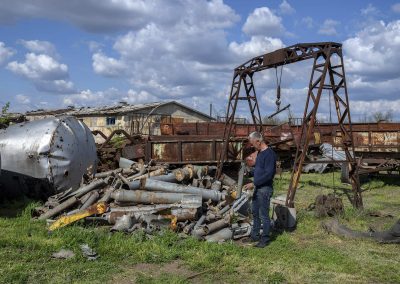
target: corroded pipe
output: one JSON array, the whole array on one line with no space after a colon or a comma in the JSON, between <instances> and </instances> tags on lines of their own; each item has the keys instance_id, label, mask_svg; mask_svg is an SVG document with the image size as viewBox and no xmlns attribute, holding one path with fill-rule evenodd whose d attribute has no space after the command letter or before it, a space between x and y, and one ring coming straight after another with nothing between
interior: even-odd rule
<instances>
[{"instance_id":1,"label":"corroded pipe","mask_svg":"<svg viewBox=\"0 0 400 284\"><path fill-rule=\"evenodd\" d=\"M118 202L131 202L147 204L160 204L179 203L186 199L191 199L197 202L201 197L198 195L181 193L159 192L150 192L139 190L131 191L133 190L115 190L111 195L112 199Z\"/></svg>"},{"instance_id":2,"label":"corroded pipe","mask_svg":"<svg viewBox=\"0 0 400 284\"><path fill-rule=\"evenodd\" d=\"M207 200L211 199L213 201L219 201L225 198L224 194L218 191L214 190L208 190L195 187L191 186L187 186L178 184L155 180L151 179L145 179L140 183L136 181L130 183L129 185L130 189L137 189L142 188L147 190L156 191L164 191L162 192L180 193L199 194L202 196L203 200Z\"/></svg>"},{"instance_id":3,"label":"corroded pipe","mask_svg":"<svg viewBox=\"0 0 400 284\"><path fill-rule=\"evenodd\" d=\"M205 230L207 234L207 235L218 230L228 226L230 222L230 218L224 218L215 222L208 224L205 226Z\"/></svg>"},{"instance_id":4,"label":"corroded pipe","mask_svg":"<svg viewBox=\"0 0 400 284\"><path fill-rule=\"evenodd\" d=\"M233 235L233 233L231 229L229 228L225 228L213 233L215 234L205 236L205 239L209 242L220 242L232 239Z\"/></svg>"}]
</instances>

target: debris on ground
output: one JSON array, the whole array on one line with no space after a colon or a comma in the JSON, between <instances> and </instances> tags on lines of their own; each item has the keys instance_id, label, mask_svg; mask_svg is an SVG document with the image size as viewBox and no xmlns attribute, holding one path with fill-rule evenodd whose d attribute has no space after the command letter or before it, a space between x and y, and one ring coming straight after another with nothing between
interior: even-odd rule
<instances>
[{"instance_id":1,"label":"debris on ground","mask_svg":"<svg viewBox=\"0 0 400 284\"><path fill-rule=\"evenodd\" d=\"M100 256L91 248L90 248L88 244L84 244L80 245L81 250L84 256L89 260L95 260Z\"/></svg>"},{"instance_id":2,"label":"debris on ground","mask_svg":"<svg viewBox=\"0 0 400 284\"><path fill-rule=\"evenodd\" d=\"M310 156L309 154L310 163L306 164L303 168L303 172L307 173L312 172L323 173L328 171L328 169L336 168L340 168L340 161L346 160L345 151L335 149L331 144L327 143L323 143L319 146L318 151L314 151Z\"/></svg>"},{"instance_id":3,"label":"debris on ground","mask_svg":"<svg viewBox=\"0 0 400 284\"><path fill-rule=\"evenodd\" d=\"M331 219L333 220L326 221L322 223L322 226L328 233L332 233L341 236L349 238L362 239L368 239L373 240L380 243L400 243L400 218L389 230L383 231L376 231L362 232L353 230L339 223L338 219Z\"/></svg>"},{"instance_id":4,"label":"debris on ground","mask_svg":"<svg viewBox=\"0 0 400 284\"><path fill-rule=\"evenodd\" d=\"M343 204L342 199L332 194L327 194L329 195L318 195L315 200L315 213L316 217L318 217L335 216L343 213L344 212L344 208Z\"/></svg>"},{"instance_id":5,"label":"debris on ground","mask_svg":"<svg viewBox=\"0 0 400 284\"><path fill-rule=\"evenodd\" d=\"M218 242L245 237L250 234L251 226L249 215L249 193L236 190L238 186L236 181L225 174L218 180L214 178L216 167L199 165L186 165L180 168L171 169L168 165L156 165L151 162L147 164L123 159L119 164L126 167L98 173L90 180L85 181L79 189L51 196L43 206L33 210L38 219L47 221L50 231L55 230L81 220L109 226L111 232L121 232L130 233L140 230L150 235L165 228L169 228L183 235L189 235L212 242Z\"/></svg>"},{"instance_id":6,"label":"debris on ground","mask_svg":"<svg viewBox=\"0 0 400 284\"><path fill-rule=\"evenodd\" d=\"M61 249L61 250L52 254L52 258L61 259L69 259L74 257L75 255L73 251L64 249Z\"/></svg>"}]
</instances>

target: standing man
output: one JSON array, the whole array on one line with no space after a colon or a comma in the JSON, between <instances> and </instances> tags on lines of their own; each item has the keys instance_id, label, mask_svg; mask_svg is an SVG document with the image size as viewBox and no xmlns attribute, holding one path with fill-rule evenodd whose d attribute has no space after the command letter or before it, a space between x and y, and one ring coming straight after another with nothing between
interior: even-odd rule
<instances>
[{"instance_id":1,"label":"standing man","mask_svg":"<svg viewBox=\"0 0 400 284\"><path fill-rule=\"evenodd\" d=\"M269 232L270 234L270 219L269 215L270 199L273 193L273 180L276 170L276 157L275 153L265 142L261 133L257 132L252 132L249 136L249 141L258 151L254 171L254 179L253 183L246 184L244 187L245 191L254 188L252 203L253 225L251 235L251 241L257 242L256 247L262 248L268 245L270 241ZM260 236L261 222L262 224L262 233Z\"/></svg>"}]
</instances>

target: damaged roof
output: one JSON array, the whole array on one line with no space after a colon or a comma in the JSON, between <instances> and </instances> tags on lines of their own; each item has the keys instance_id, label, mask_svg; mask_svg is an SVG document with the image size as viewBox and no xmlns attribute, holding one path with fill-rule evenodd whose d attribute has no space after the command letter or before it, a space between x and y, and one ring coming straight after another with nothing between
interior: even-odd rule
<instances>
[{"instance_id":1,"label":"damaged roof","mask_svg":"<svg viewBox=\"0 0 400 284\"><path fill-rule=\"evenodd\" d=\"M187 109L188 111L196 113L209 119L214 120L215 119L206 114L182 104L175 101L170 101L166 102L156 102L141 104L137 104L133 105L125 103L121 103L117 105L110 106L96 107L85 107L75 108L71 107L62 109L52 110L47 110L39 109L34 111L30 111L25 114L28 116L57 115L62 115L83 116L106 115L122 115L128 113L137 112L146 110L151 109L155 109L161 106L170 104L174 104L180 107Z\"/></svg>"}]
</instances>

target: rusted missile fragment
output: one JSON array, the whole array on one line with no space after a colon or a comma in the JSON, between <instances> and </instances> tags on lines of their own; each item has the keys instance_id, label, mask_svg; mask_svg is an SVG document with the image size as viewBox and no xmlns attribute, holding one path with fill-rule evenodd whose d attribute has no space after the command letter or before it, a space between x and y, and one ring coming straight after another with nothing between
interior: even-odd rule
<instances>
[{"instance_id":1,"label":"rusted missile fragment","mask_svg":"<svg viewBox=\"0 0 400 284\"><path fill-rule=\"evenodd\" d=\"M228 186L230 187L235 186L237 185L236 181L227 175L225 174L223 174L220 179L220 180L223 186L224 185Z\"/></svg>"},{"instance_id":2,"label":"rusted missile fragment","mask_svg":"<svg viewBox=\"0 0 400 284\"><path fill-rule=\"evenodd\" d=\"M176 183L177 181L174 173L169 173L167 174L163 174L155 176L151 176L150 178L156 180L164 181L167 182Z\"/></svg>"},{"instance_id":3,"label":"rusted missile fragment","mask_svg":"<svg viewBox=\"0 0 400 284\"><path fill-rule=\"evenodd\" d=\"M205 230L207 235L223 228L228 226L230 223L230 218L228 217L229 218L224 218L215 222L208 224L205 226Z\"/></svg>"},{"instance_id":4,"label":"rusted missile fragment","mask_svg":"<svg viewBox=\"0 0 400 284\"><path fill-rule=\"evenodd\" d=\"M111 198L111 194L115 189L115 188L110 186L106 188L104 193L102 197L100 198L99 202L104 202L108 203L109 202Z\"/></svg>"},{"instance_id":5,"label":"rusted missile fragment","mask_svg":"<svg viewBox=\"0 0 400 284\"><path fill-rule=\"evenodd\" d=\"M97 214L101 214L105 213L108 207L106 203L102 202L103 203L98 203L91 206L85 210L80 211L75 214L67 216L63 216L61 217L52 224L49 228L50 232L56 229L67 225L82 219L89 216Z\"/></svg>"},{"instance_id":6,"label":"rusted missile fragment","mask_svg":"<svg viewBox=\"0 0 400 284\"><path fill-rule=\"evenodd\" d=\"M45 213L38 217L40 218L37 219L41 220L45 220L54 216L72 206L77 203L79 199L75 196L71 197L67 200L59 205L51 209Z\"/></svg>"},{"instance_id":7,"label":"rusted missile fragment","mask_svg":"<svg viewBox=\"0 0 400 284\"><path fill-rule=\"evenodd\" d=\"M193 178L194 172L192 168L190 167L186 167L182 168L174 170L174 172L176 180L180 182L185 181L191 180Z\"/></svg>"},{"instance_id":8,"label":"rusted missile fragment","mask_svg":"<svg viewBox=\"0 0 400 284\"><path fill-rule=\"evenodd\" d=\"M202 189L195 187L191 186L187 186L178 184L155 180L151 179L143 179L140 183L137 181L131 182L129 185L130 189L136 190L140 188L152 191L158 191L174 193L179 193L198 194L202 196L203 200L219 201L223 199L225 195L219 191Z\"/></svg>"},{"instance_id":9,"label":"rusted missile fragment","mask_svg":"<svg viewBox=\"0 0 400 284\"><path fill-rule=\"evenodd\" d=\"M111 195L112 199L118 202L132 202L146 204L162 204L186 202L201 203L201 195L197 194L174 193L168 192L151 192L139 190L115 190Z\"/></svg>"},{"instance_id":10,"label":"rusted missile fragment","mask_svg":"<svg viewBox=\"0 0 400 284\"><path fill-rule=\"evenodd\" d=\"M126 179L129 181L129 182L142 179L145 178L153 177L163 175L165 174L165 170L164 168L160 168L146 174L138 175L140 176L135 175L133 178L133 176Z\"/></svg>"},{"instance_id":11,"label":"rusted missile fragment","mask_svg":"<svg viewBox=\"0 0 400 284\"><path fill-rule=\"evenodd\" d=\"M83 210L87 208L93 204L98 200L100 195L99 194L97 191L93 191L92 193L91 191L89 198L84 202L80 208L80 210Z\"/></svg>"},{"instance_id":12,"label":"rusted missile fragment","mask_svg":"<svg viewBox=\"0 0 400 284\"><path fill-rule=\"evenodd\" d=\"M225 228L218 231L213 234L205 236L206 241L211 242L221 242L226 241L232 239L233 235L233 233L231 229L229 228Z\"/></svg>"},{"instance_id":13,"label":"rusted missile fragment","mask_svg":"<svg viewBox=\"0 0 400 284\"><path fill-rule=\"evenodd\" d=\"M59 205L55 207L43 214L37 219L41 220L45 220L54 216L72 206L76 203L77 203L79 199L77 198L81 197L92 190L93 190L99 187L106 185L105 181L101 179L100 180L96 180L88 185L82 187L72 194L74 194L74 195Z\"/></svg>"},{"instance_id":14,"label":"rusted missile fragment","mask_svg":"<svg viewBox=\"0 0 400 284\"><path fill-rule=\"evenodd\" d=\"M190 165L186 165L185 167L177 169L174 172L177 181L179 181L179 182L192 180L193 178L200 179L201 179L208 174L208 166Z\"/></svg>"},{"instance_id":15,"label":"rusted missile fragment","mask_svg":"<svg viewBox=\"0 0 400 284\"><path fill-rule=\"evenodd\" d=\"M134 180L139 177L145 174L146 170L146 168L144 164L140 163L138 165L139 172L134 175L129 177L128 180L132 181L133 180Z\"/></svg>"},{"instance_id":16,"label":"rusted missile fragment","mask_svg":"<svg viewBox=\"0 0 400 284\"><path fill-rule=\"evenodd\" d=\"M177 216L176 217L178 222L179 221L194 220L196 216L197 210L196 208L172 208L171 211L171 215Z\"/></svg>"},{"instance_id":17,"label":"rusted missile fragment","mask_svg":"<svg viewBox=\"0 0 400 284\"><path fill-rule=\"evenodd\" d=\"M205 236L207 235L207 231L206 231L204 226L199 226L201 227L194 228L192 232L192 236L197 237L195 238L201 239Z\"/></svg>"},{"instance_id":18,"label":"rusted missile fragment","mask_svg":"<svg viewBox=\"0 0 400 284\"><path fill-rule=\"evenodd\" d=\"M214 181L211 186L211 189L214 190L219 190L217 191L221 190L222 183L220 182L222 181L217 181L219 180L215 181Z\"/></svg>"},{"instance_id":19,"label":"rusted missile fragment","mask_svg":"<svg viewBox=\"0 0 400 284\"><path fill-rule=\"evenodd\" d=\"M125 169L120 168L116 168L118 169L106 171L104 172L97 173L93 176L96 178L104 178L115 175L116 174L121 173L125 175L130 175L134 173L135 171L134 169L124 168Z\"/></svg>"},{"instance_id":20,"label":"rusted missile fragment","mask_svg":"<svg viewBox=\"0 0 400 284\"><path fill-rule=\"evenodd\" d=\"M62 198L67 198L73 196L75 196L79 198L83 196L87 193L94 189L102 187L106 185L107 185L107 181L110 179L98 179L93 181L89 184L85 185L81 187L77 190L71 193L64 197Z\"/></svg>"}]
</instances>

